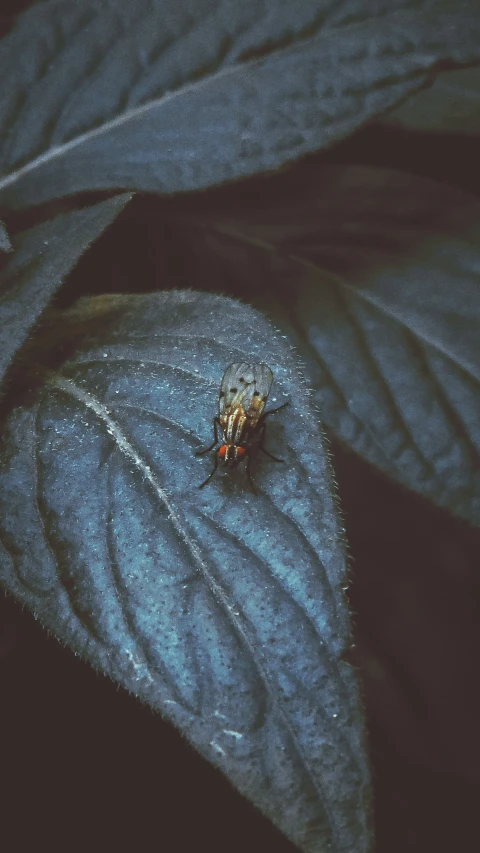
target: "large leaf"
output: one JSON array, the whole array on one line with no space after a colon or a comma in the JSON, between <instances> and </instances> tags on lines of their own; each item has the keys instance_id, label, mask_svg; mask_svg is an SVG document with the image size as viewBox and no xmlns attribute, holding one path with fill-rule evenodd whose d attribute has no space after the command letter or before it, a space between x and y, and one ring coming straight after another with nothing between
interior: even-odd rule
<instances>
[{"instance_id":1,"label":"large leaf","mask_svg":"<svg viewBox=\"0 0 480 853\"><path fill-rule=\"evenodd\" d=\"M187 235L190 272L214 288L229 286L266 309L296 345L307 364L321 418L341 440L396 480L476 524L480 517L480 280L480 203L474 197L424 179L392 171L362 167L333 167L323 170L309 166L275 183L270 194L263 185L263 207L259 205L260 189L231 195L228 208L218 193L216 212L200 217L183 215L182 223L194 223L199 231Z\"/></svg>"},{"instance_id":2,"label":"large leaf","mask_svg":"<svg viewBox=\"0 0 480 853\"><path fill-rule=\"evenodd\" d=\"M13 242L14 253L0 273L0 382L16 353L25 342L30 331L66 276L72 269L89 246L109 226L131 198L130 194L124 194L93 206L63 214L16 236Z\"/></svg>"},{"instance_id":3,"label":"large leaf","mask_svg":"<svg viewBox=\"0 0 480 853\"><path fill-rule=\"evenodd\" d=\"M278 167L288 161L338 141L366 121L393 106L422 84L440 62L469 62L480 58L480 18L474 1L427 0L414 6L405 0L375 3L301 0L293 4L275 0L260 4L254 0L209 0L186 4L172 0L104 1L50 0L30 9L0 46L0 78L7 82L0 107L0 174L0 199L6 205L21 206L84 190L125 187L168 193L200 188Z\"/></svg>"},{"instance_id":4,"label":"large leaf","mask_svg":"<svg viewBox=\"0 0 480 853\"><path fill-rule=\"evenodd\" d=\"M322 436L295 359L289 347L255 311L225 298L176 291L164 296L101 298L62 318L62 340L74 346L77 326L89 335L60 370L13 410L3 430L0 478L2 576L9 590L30 608L60 639L179 726L200 752L216 765L304 851L368 851L368 771L363 754L361 717L353 669L341 659L351 639L343 592L345 557ZM276 374L271 403L289 400L292 406L271 420L267 447L285 458L285 464L256 460L254 475L259 494L251 494L245 476L218 475L204 491L197 490L212 462L195 458L195 451L210 441L220 378L227 363L237 359L267 360Z\"/></svg>"}]
</instances>

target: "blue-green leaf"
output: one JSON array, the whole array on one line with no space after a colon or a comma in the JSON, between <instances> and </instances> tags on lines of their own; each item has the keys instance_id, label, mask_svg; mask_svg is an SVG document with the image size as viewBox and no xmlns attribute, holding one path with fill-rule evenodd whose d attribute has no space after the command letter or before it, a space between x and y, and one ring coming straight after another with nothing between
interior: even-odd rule
<instances>
[{"instance_id":1,"label":"blue-green leaf","mask_svg":"<svg viewBox=\"0 0 480 853\"><path fill-rule=\"evenodd\" d=\"M8 589L31 609L62 641L177 725L192 743L303 850L365 853L370 849L368 772L363 750L363 724L355 675L342 657L350 642L350 627L344 594L345 556L328 461L309 395L290 347L255 310L223 297L174 291L169 294L92 300L62 317L61 330L72 346L79 329L88 329L88 340L79 338L73 355L38 391L13 409L4 426L0 460L1 574ZM275 372L271 406L288 400L291 406L270 420L267 447L286 462L256 457L252 467L258 494L251 494L244 472L220 472L202 492L197 489L212 465L210 458L196 458L194 452L210 442L220 379L226 365L235 360L266 361Z\"/></svg>"}]
</instances>

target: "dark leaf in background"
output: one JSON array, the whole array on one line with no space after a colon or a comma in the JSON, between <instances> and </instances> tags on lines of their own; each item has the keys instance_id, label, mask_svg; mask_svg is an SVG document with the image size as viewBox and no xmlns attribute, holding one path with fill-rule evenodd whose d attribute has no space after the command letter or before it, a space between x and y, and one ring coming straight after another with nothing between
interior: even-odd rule
<instances>
[{"instance_id":1,"label":"dark leaf in background","mask_svg":"<svg viewBox=\"0 0 480 853\"><path fill-rule=\"evenodd\" d=\"M267 4L229 0L179 3L174 0L106 3L51 0L30 9L0 45L0 78L9 81L0 106L0 135L5 139L0 151L0 202L11 207L35 204L81 190L128 188L167 193L198 189L278 167L307 153L329 146L396 104L421 85L440 64L472 62L480 58L480 20L476 3L439 0L413 6L407 2L342 3L301 0L293 4L272 0Z\"/></svg>"},{"instance_id":2,"label":"dark leaf in background","mask_svg":"<svg viewBox=\"0 0 480 853\"><path fill-rule=\"evenodd\" d=\"M11 243L6 229L4 223L0 221L0 250L7 253L12 251Z\"/></svg>"},{"instance_id":3,"label":"dark leaf in background","mask_svg":"<svg viewBox=\"0 0 480 853\"><path fill-rule=\"evenodd\" d=\"M177 291L162 295L104 298L85 303L61 320L62 338L74 345L77 327L90 331L58 373L52 373L45 387L14 408L4 427L1 461L2 575L8 589L31 609L61 640L176 724L197 748L304 851L369 851L368 784L358 692L352 668L341 659L351 640L344 595L345 555L321 433L291 349L257 312L225 298ZM196 488L211 468L211 459L195 459L195 451L210 442L220 379L228 362L248 359L266 360L276 375L270 406L290 400L290 407L269 422L268 449L286 459L282 465L258 456L252 467L259 494L252 495L243 472L220 472L203 492Z\"/></svg>"},{"instance_id":4,"label":"dark leaf in background","mask_svg":"<svg viewBox=\"0 0 480 853\"><path fill-rule=\"evenodd\" d=\"M401 483L476 524L480 517L480 335L480 203L476 198L440 184L403 173L365 167L334 167L316 170L307 167L277 183L275 196L247 193L233 197L231 206L196 222L200 230L196 241L190 233L190 268L207 287L240 290L270 314L305 360L322 421L346 444ZM223 194L216 194L219 208Z\"/></svg>"},{"instance_id":5,"label":"dark leaf in background","mask_svg":"<svg viewBox=\"0 0 480 853\"><path fill-rule=\"evenodd\" d=\"M480 789L480 737L478 727L480 696L476 679L470 675L477 667L479 652L480 530L455 518L382 476L360 458L333 442L335 470L351 550L353 575L350 595L355 627L355 662L361 667L364 698L366 702L373 771L377 853L449 853L453 850L474 851L479 845L477 806Z\"/></svg>"},{"instance_id":6,"label":"dark leaf in background","mask_svg":"<svg viewBox=\"0 0 480 853\"><path fill-rule=\"evenodd\" d=\"M4 375L16 353L25 342L31 330L65 278L91 244L115 219L132 196L124 194L93 206L60 215L16 236L13 242L14 254L4 266L0 275L0 381Z\"/></svg>"},{"instance_id":7,"label":"dark leaf in background","mask_svg":"<svg viewBox=\"0 0 480 853\"><path fill-rule=\"evenodd\" d=\"M406 101L379 119L383 124L418 131L431 131L469 134L476 135L480 134L480 68L457 69L438 75L431 87L414 94Z\"/></svg>"}]
</instances>

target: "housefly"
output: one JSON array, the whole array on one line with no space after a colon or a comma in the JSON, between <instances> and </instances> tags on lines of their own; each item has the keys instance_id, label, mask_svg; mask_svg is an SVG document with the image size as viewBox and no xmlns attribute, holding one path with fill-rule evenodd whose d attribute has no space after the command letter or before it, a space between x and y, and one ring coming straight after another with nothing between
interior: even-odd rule
<instances>
[{"instance_id":1,"label":"housefly","mask_svg":"<svg viewBox=\"0 0 480 853\"><path fill-rule=\"evenodd\" d=\"M213 470L199 488L206 486L213 476L220 463L229 468L234 468L241 462L246 462L246 472L252 491L256 493L250 471L250 453L253 447L258 448L275 462L283 462L264 448L264 441L266 426L266 418L287 406L288 402L265 413L265 406L273 381L273 373L265 363L233 363L226 368L221 382L219 396L219 414L213 419L214 441L209 447L197 452L199 456L211 451L217 444L221 444L216 451ZM218 428L221 430L222 439L219 443Z\"/></svg>"}]
</instances>

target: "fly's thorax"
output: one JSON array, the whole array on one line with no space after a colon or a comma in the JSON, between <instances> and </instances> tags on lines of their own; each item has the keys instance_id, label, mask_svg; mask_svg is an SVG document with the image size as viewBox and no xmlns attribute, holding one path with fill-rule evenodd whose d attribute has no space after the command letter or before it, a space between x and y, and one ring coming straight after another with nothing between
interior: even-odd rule
<instances>
[{"instance_id":1,"label":"fly's thorax","mask_svg":"<svg viewBox=\"0 0 480 853\"><path fill-rule=\"evenodd\" d=\"M237 446L242 446L248 441L252 428L251 420L246 414L242 406L227 410L221 417L220 421L224 436L225 444Z\"/></svg>"}]
</instances>

